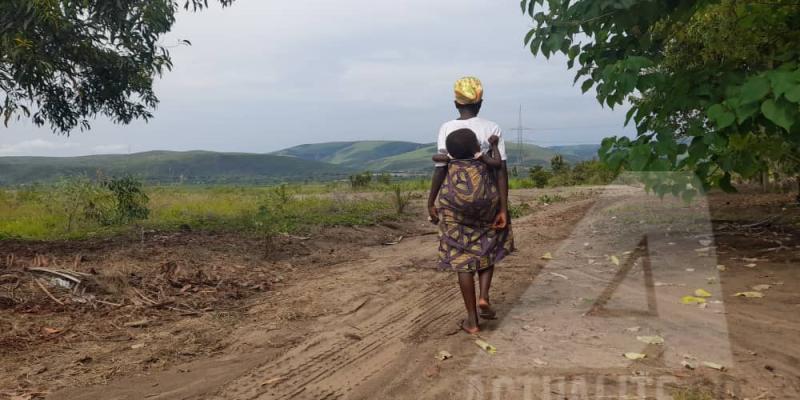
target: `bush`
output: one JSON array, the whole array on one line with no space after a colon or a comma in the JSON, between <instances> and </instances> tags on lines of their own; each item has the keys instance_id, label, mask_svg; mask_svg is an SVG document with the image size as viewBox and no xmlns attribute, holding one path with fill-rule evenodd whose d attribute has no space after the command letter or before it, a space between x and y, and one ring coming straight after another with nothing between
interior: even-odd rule
<instances>
[{"instance_id":1,"label":"bush","mask_svg":"<svg viewBox=\"0 0 800 400\"><path fill-rule=\"evenodd\" d=\"M564 201L566 199L565 198L557 194L552 195L548 195L547 194L539 196L538 200L540 204L552 204L558 202Z\"/></svg>"},{"instance_id":2,"label":"bush","mask_svg":"<svg viewBox=\"0 0 800 400\"><path fill-rule=\"evenodd\" d=\"M102 185L97 184L84 176L63 178L54 185L47 202L48 206L65 216L65 232L72 232L77 225L87 222L102 222L110 219L114 209L114 202L112 193Z\"/></svg>"},{"instance_id":3,"label":"bush","mask_svg":"<svg viewBox=\"0 0 800 400\"><path fill-rule=\"evenodd\" d=\"M403 191L403 188L399 185L393 185L391 193L391 200L397 214L403 214L405 211L411 200L411 192Z\"/></svg>"},{"instance_id":4,"label":"bush","mask_svg":"<svg viewBox=\"0 0 800 400\"><path fill-rule=\"evenodd\" d=\"M383 185L387 185L391 184L392 178L391 174L387 173L388 172L384 172L379 175L377 179L378 183L379 183Z\"/></svg>"},{"instance_id":5,"label":"bush","mask_svg":"<svg viewBox=\"0 0 800 400\"><path fill-rule=\"evenodd\" d=\"M509 213L512 219L516 219L524 216L528 214L532 211L531 206L527 203L522 202L518 204L513 204L509 206Z\"/></svg>"},{"instance_id":6,"label":"bush","mask_svg":"<svg viewBox=\"0 0 800 400\"><path fill-rule=\"evenodd\" d=\"M540 188L544 188L548 183L553 174L547 171L541 166L535 166L529 169L529 176L535 187Z\"/></svg>"},{"instance_id":7,"label":"bush","mask_svg":"<svg viewBox=\"0 0 800 400\"><path fill-rule=\"evenodd\" d=\"M114 200L113 213L110 219L106 219L105 223L111 225L120 225L129 223L135 221L148 219L150 212L148 206L149 198L143 189L143 185L141 181L129 176L120 178L113 178L103 183L106 188L111 191Z\"/></svg>"},{"instance_id":8,"label":"bush","mask_svg":"<svg viewBox=\"0 0 800 400\"><path fill-rule=\"evenodd\" d=\"M287 204L293 200L293 196L290 192L287 184L281 184L271 189L270 196L274 204L281 208L285 207Z\"/></svg>"},{"instance_id":9,"label":"bush","mask_svg":"<svg viewBox=\"0 0 800 400\"><path fill-rule=\"evenodd\" d=\"M372 174L368 171L359 174L351 175L349 176L349 180L352 188L355 189L364 188L368 187L372 179Z\"/></svg>"}]
</instances>

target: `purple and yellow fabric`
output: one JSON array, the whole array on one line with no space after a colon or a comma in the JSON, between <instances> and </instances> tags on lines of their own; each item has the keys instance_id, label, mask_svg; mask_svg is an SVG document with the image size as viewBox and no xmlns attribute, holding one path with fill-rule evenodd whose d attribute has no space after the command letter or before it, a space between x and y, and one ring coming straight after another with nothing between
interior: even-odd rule
<instances>
[{"instance_id":1,"label":"purple and yellow fabric","mask_svg":"<svg viewBox=\"0 0 800 400\"><path fill-rule=\"evenodd\" d=\"M494 176L483 162L476 160L454 160L449 163L447 176L440 190L437 207L440 219L439 230L439 269L461 272L475 272L491 267L511 252L511 229L496 230L492 228L499 206L499 192Z\"/></svg>"},{"instance_id":2,"label":"purple and yellow fabric","mask_svg":"<svg viewBox=\"0 0 800 400\"><path fill-rule=\"evenodd\" d=\"M459 104L464 105L475 104L482 100L483 94L483 87L481 81L475 77L465 77L458 80L454 85L455 101Z\"/></svg>"}]
</instances>

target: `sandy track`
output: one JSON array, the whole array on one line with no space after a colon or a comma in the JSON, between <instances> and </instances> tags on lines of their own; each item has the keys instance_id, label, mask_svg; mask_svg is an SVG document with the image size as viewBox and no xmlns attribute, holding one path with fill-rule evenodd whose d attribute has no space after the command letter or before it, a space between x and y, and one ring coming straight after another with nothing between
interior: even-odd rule
<instances>
[{"instance_id":1,"label":"sandy track","mask_svg":"<svg viewBox=\"0 0 800 400\"><path fill-rule=\"evenodd\" d=\"M397 245L363 247L352 257L332 266L299 268L291 283L258 299L226 340L226 348L215 355L142 376L121 378L107 385L64 390L47 397L54 399L236 399L577 399L592 396L669 399L672 389L690 387L717 390L714 398L796 398L800 393L799 349L797 343L800 270L796 269L800 242L793 232L763 230L757 235L784 240L785 252L763 253L773 243L761 243L749 233L736 231L710 232L710 220L691 228L681 223L650 236L647 252L640 246L638 230L621 236L623 227L643 224L634 204L616 204L613 189L603 199L571 197L514 222L519 251L503 262L497 272L492 296L500 319L484 323L482 337L499 347L498 354L491 357L475 347L474 339L455 328L464 311L453 274L432 271L436 245L435 234L407 237ZM703 287L714 294L707 308L679 304L679 298ZM725 372L708 368L686 369L680 363L689 352L699 358L694 362L717 361L725 364ZM758 283L774 283L764 299L743 299L733 295ZM696 251L699 241L713 236L717 254ZM662 335L665 345L643 345L636 335ZM646 360L631 362L622 357L622 351L639 351L648 355ZM698 216L698 209L675 206L676 218ZM448 350L454 357L443 362L433 359L439 350ZM660 223L670 218L662 212L650 212L647 217ZM746 268L744 259L760 257L757 268ZM540 259L546 251L555 255L553 262ZM728 271L718 274L717 263L728 265ZM610 254L620 257L620 266L611 262ZM644 198L643 205L660 204Z\"/></svg>"},{"instance_id":2,"label":"sandy track","mask_svg":"<svg viewBox=\"0 0 800 400\"><path fill-rule=\"evenodd\" d=\"M429 269L435 259L436 235L409 237L396 246L383 246L366 249L367 258L339 264L282 293L282 297L311 295L313 304L308 307L316 310L339 309L336 313L326 314L300 325L276 329L258 316L268 317L274 309L253 308L253 323L237 329L233 353L212 359L197 361L148 376L121 380L105 386L66 390L47 397L54 399L176 399L199 398L226 399L323 399L360 398L402 375L393 373L398 370L423 374L422 369L407 365L410 355L415 354L430 359L442 341L463 342L466 336L454 329L464 309L453 275ZM590 204L589 199L558 204L515 222L515 233L523 252L508 259L498 273L494 291L498 308L502 311L507 296L527 285L537 268L534 255L543 247L534 245L554 242L568 234L570 223L578 219ZM274 346L274 341L288 330L300 330L306 331L301 335L295 335L283 345Z\"/></svg>"}]
</instances>

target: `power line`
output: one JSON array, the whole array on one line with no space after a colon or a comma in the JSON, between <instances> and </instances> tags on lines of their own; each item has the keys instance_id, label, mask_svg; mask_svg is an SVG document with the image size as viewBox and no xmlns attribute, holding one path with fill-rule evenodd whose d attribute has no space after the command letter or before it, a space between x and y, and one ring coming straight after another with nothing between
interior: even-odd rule
<instances>
[{"instance_id":1,"label":"power line","mask_svg":"<svg viewBox=\"0 0 800 400\"><path fill-rule=\"evenodd\" d=\"M532 131L535 129L524 127L522 117L522 105L520 104L519 108L518 121L518 126L510 131L516 132L517 136L517 165L524 165L524 132L528 131Z\"/></svg>"}]
</instances>

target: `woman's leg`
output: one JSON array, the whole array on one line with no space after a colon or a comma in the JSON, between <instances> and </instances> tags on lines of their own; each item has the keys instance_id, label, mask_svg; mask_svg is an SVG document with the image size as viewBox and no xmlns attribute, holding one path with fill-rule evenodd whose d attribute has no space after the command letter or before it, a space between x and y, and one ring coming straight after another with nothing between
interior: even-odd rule
<instances>
[{"instance_id":1,"label":"woman's leg","mask_svg":"<svg viewBox=\"0 0 800 400\"><path fill-rule=\"evenodd\" d=\"M489 297L489 293L493 275L494 266L489 267L478 272L479 279L480 293L478 304L481 310L481 317L487 319L491 319L495 317L495 313L491 308Z\"/></svg>"},{"instance_id":2,"label":"woman's leg","mask_svg":"<svg viewBox=\"0 0 800 400\"><path fill-rule=\"evenodd\" d=\"M476 307L476 299L473 272L459 272L458 275L459 284L467 312L467 317L461 324L462 328L469 333L475 333L479 331L477 308Z\"/></svg>"}]
</instances>

